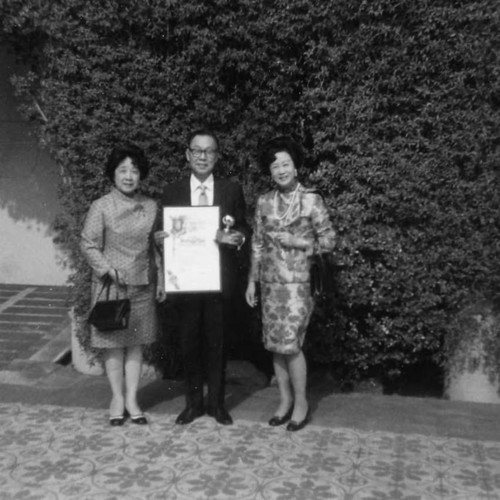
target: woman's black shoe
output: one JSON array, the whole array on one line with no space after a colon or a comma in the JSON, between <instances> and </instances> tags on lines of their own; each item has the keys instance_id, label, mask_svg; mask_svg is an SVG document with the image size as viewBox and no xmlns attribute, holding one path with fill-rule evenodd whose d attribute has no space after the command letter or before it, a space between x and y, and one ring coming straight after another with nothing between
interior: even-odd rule
<instances>
[{"instance_id":1,"label":"woman's black shoe","mask_svg":"<svg viewBox=\"0 0 500 500\"><path fill-rule=\"evenodd\" d=\"M132 423L139 425L147 425L148 423L147 419L146 418L143 414L138 414L140 415L132 416L131 414L130 418Z\"/></svg>"},{"instance_id":2,"label":"woman's black shoe","mask_svg":"<svg viewBox=\"0 0 500 500\"><path fill-rule=\"evenodd\" d=\"M289 422L286 428L287 431L292 431L290 432L298 431L304 428L310 420L310 409L309 407L305 417L304 418L301 422L296 422L292 420Z\"/></svg>"},{"instance_id":3,"label":"woman's black shoe","mask_svg":"<svg viewBox=\"0 0 500 500\"><path fill-rule=\"evenodd\" d=\"M284 416L274 416L269 420L268 424L271 426L279 426L285 423L290 419L293 412L293 403L292 405Z\"/></svg>"},{"instance_id":4,"label":"woman's black shoe","mask_svg":"<svg viewBox=\"0 0 500 500\"><path fill-rule=\"evenodd\" d=\"M109 421L111 426L121 426L124 424L125 420L125 415L123 414L119 416L110 416Z\"/></svg>"}]
</instances>

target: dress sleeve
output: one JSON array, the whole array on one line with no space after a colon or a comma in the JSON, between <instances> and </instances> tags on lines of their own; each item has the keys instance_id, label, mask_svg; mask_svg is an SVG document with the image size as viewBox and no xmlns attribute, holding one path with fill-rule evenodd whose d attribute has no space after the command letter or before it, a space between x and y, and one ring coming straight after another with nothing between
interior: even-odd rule
<instances>
[{"instance_id":1,"label":"dress sleeve","mask_svg":"<svg viewBox=\"0 0 500 500\"><path fill-rule=\"evenodd\" d=\"M334 250L336 242L336 233L331 223L327 207L321 196L317 194L314 194L314 200L311 215L314 231L316 239L313 251L315 253Z\"/></svg>"},{"instance_id":2,"label":"dress sleeve","mask_svg":"<svg viewBox=\"0 0 500 500\"><path fill-rule=\"evenodd\" d=\"M81 235L81 240L80 247L84 256L96 275L101 278L113 268L103 253L105 234L104 212L101 204L97 201L93 202L88 212L84 222L84 226Z\"/></svg>"},{"instance_id":3,"label":"dress sleeve","mask_svg":"<svg viewBox=\"0 0 500 500\"><path fill-rule=\"evenodd\" d=\"M259 281L260 277L260 270L263 251L263 228L261 208L262 207L261 198L258 199L254 218L254 223L251 250L251 263L249 277L249 281Z\"/></svg>"}]
</instances>

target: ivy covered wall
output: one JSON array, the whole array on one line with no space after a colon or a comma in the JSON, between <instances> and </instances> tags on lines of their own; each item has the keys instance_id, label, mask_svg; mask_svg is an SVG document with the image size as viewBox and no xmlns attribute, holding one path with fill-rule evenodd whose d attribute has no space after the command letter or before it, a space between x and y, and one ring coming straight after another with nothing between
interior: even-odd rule
<instances>
[{"instance_id":1,"label":"ivy covered wall","mask_svg":"<svg viewBox=\"0 0 500 500\"><path fill-rule=\"evenodd\" d=\"M498 172L500 161L500 8L495 0L364 0L142 0L91 2L80 0L0 0L1 35L32 66L32 74L15 79L16 89L25 99L24 113L39 124L39 137L65 172L59 193L64 209L57 221L60 239L73 261L78 305L85 306L88 271L78 250L79 229L89 203L108 188L101 172L108 150L122 137L143 145L154 167L145 189L155 197L164 183L179 178L185 169L183 155L187 131L202 123L208 123L221 135L224 157L219 167L225 175L236 176L244 185L250 208L264 185L256 167L257 146L271 135L285 132L297 136L307 150L303 181L324 191L340 236L338 250L338 293L333 304L324 304L315 319L307 348L311 360L339 365L356 376L374 372L396 374L406 365L426 360L443 363L443 342L455 313L477 297L498 298L500 279L500 213Z\"/></svg>"}]
</instances>

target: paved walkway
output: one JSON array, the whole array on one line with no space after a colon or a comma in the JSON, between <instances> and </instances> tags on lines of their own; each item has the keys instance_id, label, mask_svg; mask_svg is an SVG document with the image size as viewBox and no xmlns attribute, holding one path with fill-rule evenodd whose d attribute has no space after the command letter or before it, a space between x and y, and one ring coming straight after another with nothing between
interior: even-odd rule
<instances>
[{"instance_id":1,"label":"paved walkway","mask_svg":"<svg viewBox=\"0 0 500 500\"><path fill-rule=\"evenodd\" d=\"M107 421L109 391L105 377L84 375L47 359L47 348L44 355L11 361L0 373L0 499L256 499L260 500L329 499L446 499L467 500L500 498L500 409L497 405L452 402L438 399L360 394L340 394L333 391L334 383L325 377L311 377L310 399L313 410L313 422L299 433L288 433L283 427L271 428L266 424L276 400L276 388L259 385L238 362L229 365L227 404L235 420L234 426L221 426L206 416L185 427L175 426L174 419L183 406L182 386L176 381L143 379L139 398L151 424L144 427L127 422L122 428L111 428ZM61 336L60 331L48 343Z\"/></svg>"}]
</instances>

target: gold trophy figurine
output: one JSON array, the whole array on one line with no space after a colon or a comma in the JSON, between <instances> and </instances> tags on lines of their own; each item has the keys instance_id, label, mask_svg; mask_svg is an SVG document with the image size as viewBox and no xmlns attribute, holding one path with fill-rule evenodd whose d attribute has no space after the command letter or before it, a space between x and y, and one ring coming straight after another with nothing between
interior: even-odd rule
<instances>
[{"instance_id":1,"label":"gold trophy figurine","mask_svg":"<svg viewBox=\"0 0 500 500\"><path fill-rule=\"evenodd\" d=\"M235 222L235 218L230 215L225 215L222 220L223 223L225 227L224 228L224 232L228 233L229 232L231 227L234 226Z\"/></svg>"}]
</instances>

